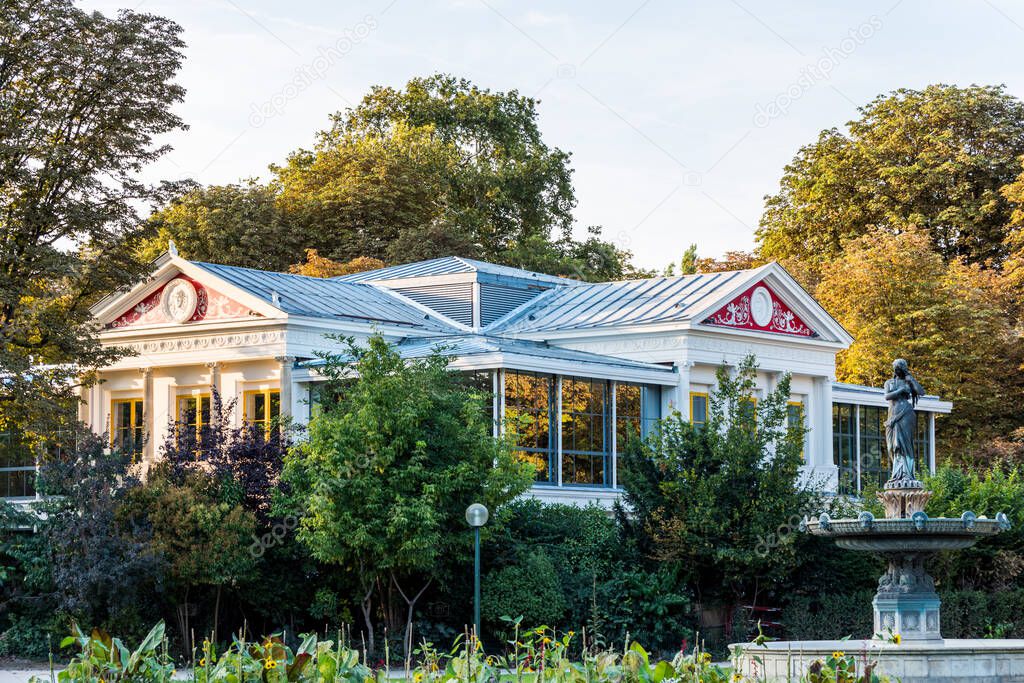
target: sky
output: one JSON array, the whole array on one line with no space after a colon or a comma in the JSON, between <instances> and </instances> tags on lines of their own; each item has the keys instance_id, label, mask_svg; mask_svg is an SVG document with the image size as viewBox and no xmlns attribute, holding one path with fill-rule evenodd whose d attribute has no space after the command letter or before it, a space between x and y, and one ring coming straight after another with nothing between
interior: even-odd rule
<instances>
[{"instance_id":1,"label":"sky","mask_svg":"<svg viewBox=\"0 0 1024 683\"><path fill-rule=\"evenodd\" d=\"M371 0L342 2L287 0L84 0L80 6L109 13L124 7L166 16L182 25L187 57L177 81L189 91L177 110L190 128L166 137L174 151L145 172L150 179L190 178L206 184L225 184L252 177L268 178L268 165L282 162L291 151L312 146L316 132L328 127L330 114L353 105L375 84L399 87L413 77L445 72L495 91L513 90L538 99L539 124L546 143L570 153L577 200L576 229L582 237L587 226L602 225L605 238L632 252L637 266L662 269L692 243L704 257L752 247L765 196L775 192L785 165L824 129L842 127L876 96L900 88L922 88L931 83L1005 85L1010 94L1024 98L1024 2L1008 0L712 1L631 0L534 3L509 0Z\"/></svg>"}]
</instances>

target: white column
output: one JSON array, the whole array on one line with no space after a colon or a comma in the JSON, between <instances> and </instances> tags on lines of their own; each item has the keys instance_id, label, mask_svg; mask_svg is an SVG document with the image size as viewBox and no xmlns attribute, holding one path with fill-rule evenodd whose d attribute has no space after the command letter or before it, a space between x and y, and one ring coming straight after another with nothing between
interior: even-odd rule
<instances>
[{"instance_id":1,"label":"white column","mask_svg":"<svg viewBox=\"0 0 1024 683\"><path fill-rule=\"evenodd\" d=\"M934 474L937 466L936 459L935 426L935 413L931 412L926 413L928 422L929 442L929 466L931 474Z\"/></svg>"},{"instance_id":2,"label":"white column","mask_svg":"<svg viewBox=\"0 0 1024 683\"><path fill-rule=\"evenodd\" d=\"M661 396L661 410L662 418L670 416L673 411L679 411L683 419L688 420L690 416L690 407L689 400L691 377L691 372L694 365L694 361L678 361L675 365L679 378L679 384L673 387L662 387Z\"/></svg>"},{"instance_id":3,"label":"white column","mask_svg":"<svg viewBox=\"0 0 1024 683\"><path fill-rule=\"evenodd\" d=\"M811 440L812 447L810 456L807 461L817 475L826 475L829 481L828 486L830 490L836 490L838 486L837 472L832 455L833 428L832 423L832 382L830 377L813 377L812 394L808 397L812 404L808 411L811 417Z\"/></svg>"},{"instance_id":4,"label":"white column","mask_svg":"<svg viewBox=\"0 0 1024 683\"><path fill-rule=\"evenodd\" d=\"M280 363L280 409L282 418L294 415L293 397L295 393L293 389L292 371L295 360L295 356L279 356L274 359Z\"/></svg>"},{"instance_id":5,"label":"white column","mask_svg":"<svg viewBox=\"0 0 1024 683\"><path fill-rule=\"evenodd\" d=\"M139 369L143 377L143 426L144 442L142 454L142 461L148 465L155 460L156 446L154 439L155 434L154 425L154 398L152 368L148 367Z\"/></svg>"}]
</instances>

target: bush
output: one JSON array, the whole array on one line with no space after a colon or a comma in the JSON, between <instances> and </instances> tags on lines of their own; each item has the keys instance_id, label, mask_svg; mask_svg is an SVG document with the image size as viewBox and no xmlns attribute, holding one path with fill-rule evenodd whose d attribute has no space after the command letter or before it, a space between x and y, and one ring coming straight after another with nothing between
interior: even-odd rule
<instances>
[{"instance_id":1,"label":"bush","mask_svg":"<svg viewBox=\"0 0 1024 683\"><path fill-rule=\"evenodd\" d=\"M552 562L543 549L538 549L525 552L521 562L488 572L483 582L481 604L481 618L486 620L491 628L504 633L507 625L502 622L503 617L523 617L522 624L528 628L544 625L559 625L566 612L566 605L558 575Z\"/></svg>"},{"instance_id":2,"label":"bush","mask_svg":"<svg viewBox=\"0 0 1024 683\"><path fill-rule=\"evenodd\" d=\"M946 591L939 593L942 601L941 630L945 638L1024 638L1024 588L1000 592L964 591ZM782 618L786 639L798 640L811 639L837 639L849 636L856 638L870 637L873 629L871 601L874 595L874 591L860 591L852 593L816 597L798 596L789 600L783 610Z\"/></svg>"},{"instance_id":3,"label":"bush","mask_svg":"<svg viewBox=\"0 0 1024 683\"><path fill-rule=\"evenodd\" d=\"M872 600L874 591L861 591L856 593L816 596L795 596L783 607L782 622L786 640L835 640L850 636L857 638L871 637L873 630Z\"/></svg>"}]
</instances>

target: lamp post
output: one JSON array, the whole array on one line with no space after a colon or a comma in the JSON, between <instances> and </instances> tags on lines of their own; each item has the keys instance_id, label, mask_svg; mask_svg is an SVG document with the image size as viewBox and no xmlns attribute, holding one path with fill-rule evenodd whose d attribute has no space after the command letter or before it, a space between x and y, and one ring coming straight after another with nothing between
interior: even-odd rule
<instances>
[{"instance_id":1,"label":"lamp post","mask_svg":"<svg viewBox=\"0 0 1024 683\"><path fill-rule=\"evenodd\" d=\"M480 556L480 528L487 523L489 516L487 508L483 504L473 503L467 509L465 515L468 524L473 528L474 534L474 624L476 637L480 638L480 600L481 588L480 567L481 563Z\"/></svg>"}]
</instances>

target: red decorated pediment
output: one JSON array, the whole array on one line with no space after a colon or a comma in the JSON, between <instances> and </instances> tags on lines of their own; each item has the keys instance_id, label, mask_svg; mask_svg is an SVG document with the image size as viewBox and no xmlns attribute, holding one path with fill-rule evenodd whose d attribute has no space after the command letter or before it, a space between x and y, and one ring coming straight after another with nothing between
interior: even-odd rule
<instances>
[{"instance_id":1,"label":"red decorated pediment","mask_svg":"<svg viewBox=\"0 0 1024 683\"><path fill-rule=\"evenodd\" d=\"M206 285L183 275L179 275L148 295L143 300L122 313L106 326L109 330L136 326L162 324L181 324L201 321L246 318L256 314L248 307Z\"/></svg>"},{"instance_id":2,"label":"red decorated pediment","mask_svg":"<svg viewBox=\"0 0 1024 683\"><path fill-rule=\"evenodd\" d=\"M803 337L814 337L819 336L771 290L765 284L758 284L751 287L704 320L703 324Z\"/></svg>"}]
</instances>

